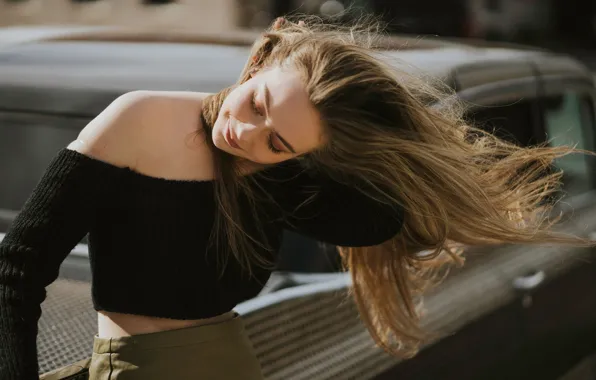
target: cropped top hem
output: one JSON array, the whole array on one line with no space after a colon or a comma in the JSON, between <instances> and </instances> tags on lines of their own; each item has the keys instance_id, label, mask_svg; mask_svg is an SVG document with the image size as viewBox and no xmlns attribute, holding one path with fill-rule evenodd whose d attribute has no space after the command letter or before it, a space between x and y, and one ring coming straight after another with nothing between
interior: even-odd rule
<instances>
[{"instance_id":1,"label":"cropped top hem","mask_svg":"<svg viewBox=\"0 0 596 380\"><path fill-rule=\"evenodd\" d=\"M220 316L233 311L236 306L231 308L225 308L219 311L214 311L210 313L204 313L206 314L192 316L188 315L176 315L170 314L166 312L161 312L160 315L154 315L141 312L143 311L129 312L124 312L120 311L120 308L113 309L104 307L100 308L94 306L94 310L98 313L114 313L131 316L137 317L156 318L174 321L188 321L208 319Z\"/></svg>"}]
</instances>

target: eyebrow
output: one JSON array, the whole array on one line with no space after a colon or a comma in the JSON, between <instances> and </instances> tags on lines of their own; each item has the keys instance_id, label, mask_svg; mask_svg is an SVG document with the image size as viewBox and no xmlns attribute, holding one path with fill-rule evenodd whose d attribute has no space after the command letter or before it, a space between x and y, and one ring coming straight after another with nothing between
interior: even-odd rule
<instances>
[{"instance_id":1,"label":"eyebrow","mask_svg":"<svg viewBox=\"0 0 596 380\"><path fill-rule=\"evenodd\" d=\"M263 83L263 88L265 99L265 112L268 119L269 117L269 112L271 97L268 87L264 84ZM275 132L276 135L286 148L290 150L293 154L296 154L296 152L292 145L287 142L279 133Z\"/></svg>"}]
</instances>

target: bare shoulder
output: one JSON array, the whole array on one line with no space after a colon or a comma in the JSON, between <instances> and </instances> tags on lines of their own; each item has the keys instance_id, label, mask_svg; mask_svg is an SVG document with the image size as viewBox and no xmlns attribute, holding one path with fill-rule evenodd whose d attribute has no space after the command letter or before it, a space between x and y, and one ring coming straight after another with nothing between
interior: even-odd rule
<instances>
[{"instance_id":1,"label":"bare shoulder","mask_svg":"<svg viewBox=\"0 0 596 380\"><path fill-rule=\"evenodd\" d=\"M69 144L68 148L90 156L98 158L120 166L127 166L130 162L126 157L133 154L134 134L138 132L138 125L142 124L144 119L148 116L146 112L151 109L150 103L154 102L154 94L146 91L137 91L124 94L116 99L96 117L82 129L76 140Z\"/></svg>"},{"instance_id":2,"label":"bare shoulder","mask_svg":"<svg viewBox=\"0 0 596 380\"><path fill-rule=\"evenodd\" d=\"M167 168L152 167L152 161L158 162L160 158L177 159L169 156L175 153L180 160L186 155L197 155L197 157L205 157L206 149L192 149L188 145L188 137L197 132L200 127L200 109L206 94L190 92L136 91L122 95L116 99L81 131L77 139L67 147L89 156L105 161L117 166L146 169L147 173L163 176L161 172ZM181 150L181 146L185 146L189 148Z\"/></svg>"}]
</instances>

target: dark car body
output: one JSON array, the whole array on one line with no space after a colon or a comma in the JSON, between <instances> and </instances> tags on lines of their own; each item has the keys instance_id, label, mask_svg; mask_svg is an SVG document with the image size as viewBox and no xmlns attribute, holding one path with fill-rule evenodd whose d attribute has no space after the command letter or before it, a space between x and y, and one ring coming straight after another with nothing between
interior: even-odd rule
<instances>
[{"instance_id":1,"label":"dark car body","mask_svg":"<svg viewBox=\"0 0 596 380\"><path fill-rule=\"evenodd\" d=\"M238 306L268 379L515 379L556 379L596 348L596 267L592 262L594 251L588 248L499 246L469 251L467 262L426 298L427 326L441 336L412 359L399 361L376 348L358 318L354 304L346 297L350 284L349 275L336 272L336 256L328 247L296 235L289 235L281 254L279 267L261 296ZM55 153L70 142L87 123L120 94L136 89L216 92L234 82L248 55L248 45L239 42L222 44L186 40L154 41L144 38L131 39L80 33L75 30L61 33L59 38L34 38L0 46L0 232L5 230ZM403 73L424 73L447 82L470 107L467 117L499 135L523 145L542 143L559 144L576 143L582 149L594 150L596 92L593 75L583 65L568 57L540 50L483 46L403 37L394 39L394 45L403 47L380 53ZM88 267L85 244L79 245L64 263L61 278L51 286L40 325L39 354L43 371L89 355L95 320L89 300ZM573 155L556 162L565 172L565 200L558 209L566 220L560 228L587 238L596 231L596 204L593 161L589 156Z\"/></svg>"}]
</instances>

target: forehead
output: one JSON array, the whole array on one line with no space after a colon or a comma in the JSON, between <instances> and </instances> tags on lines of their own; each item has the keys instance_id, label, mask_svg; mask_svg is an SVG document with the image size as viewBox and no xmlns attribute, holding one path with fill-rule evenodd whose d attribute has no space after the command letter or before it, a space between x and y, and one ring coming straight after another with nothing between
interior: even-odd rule
<instances>
[{"instance_id":1,"label":"forehead","mask_svg":"<svg viewBox=\"0 0 596 380\"><path fill-rule=\"evenodd\" d=\"M270 126L293 146L298 153L303 153L319 146L322 140L323 132L318 112L311 103L302 78L296 69L285 67L276 67L267 70L263 73L261 86L269 92L270 107L269 112L269 120Z\"/></svg>"}]
</instances>

